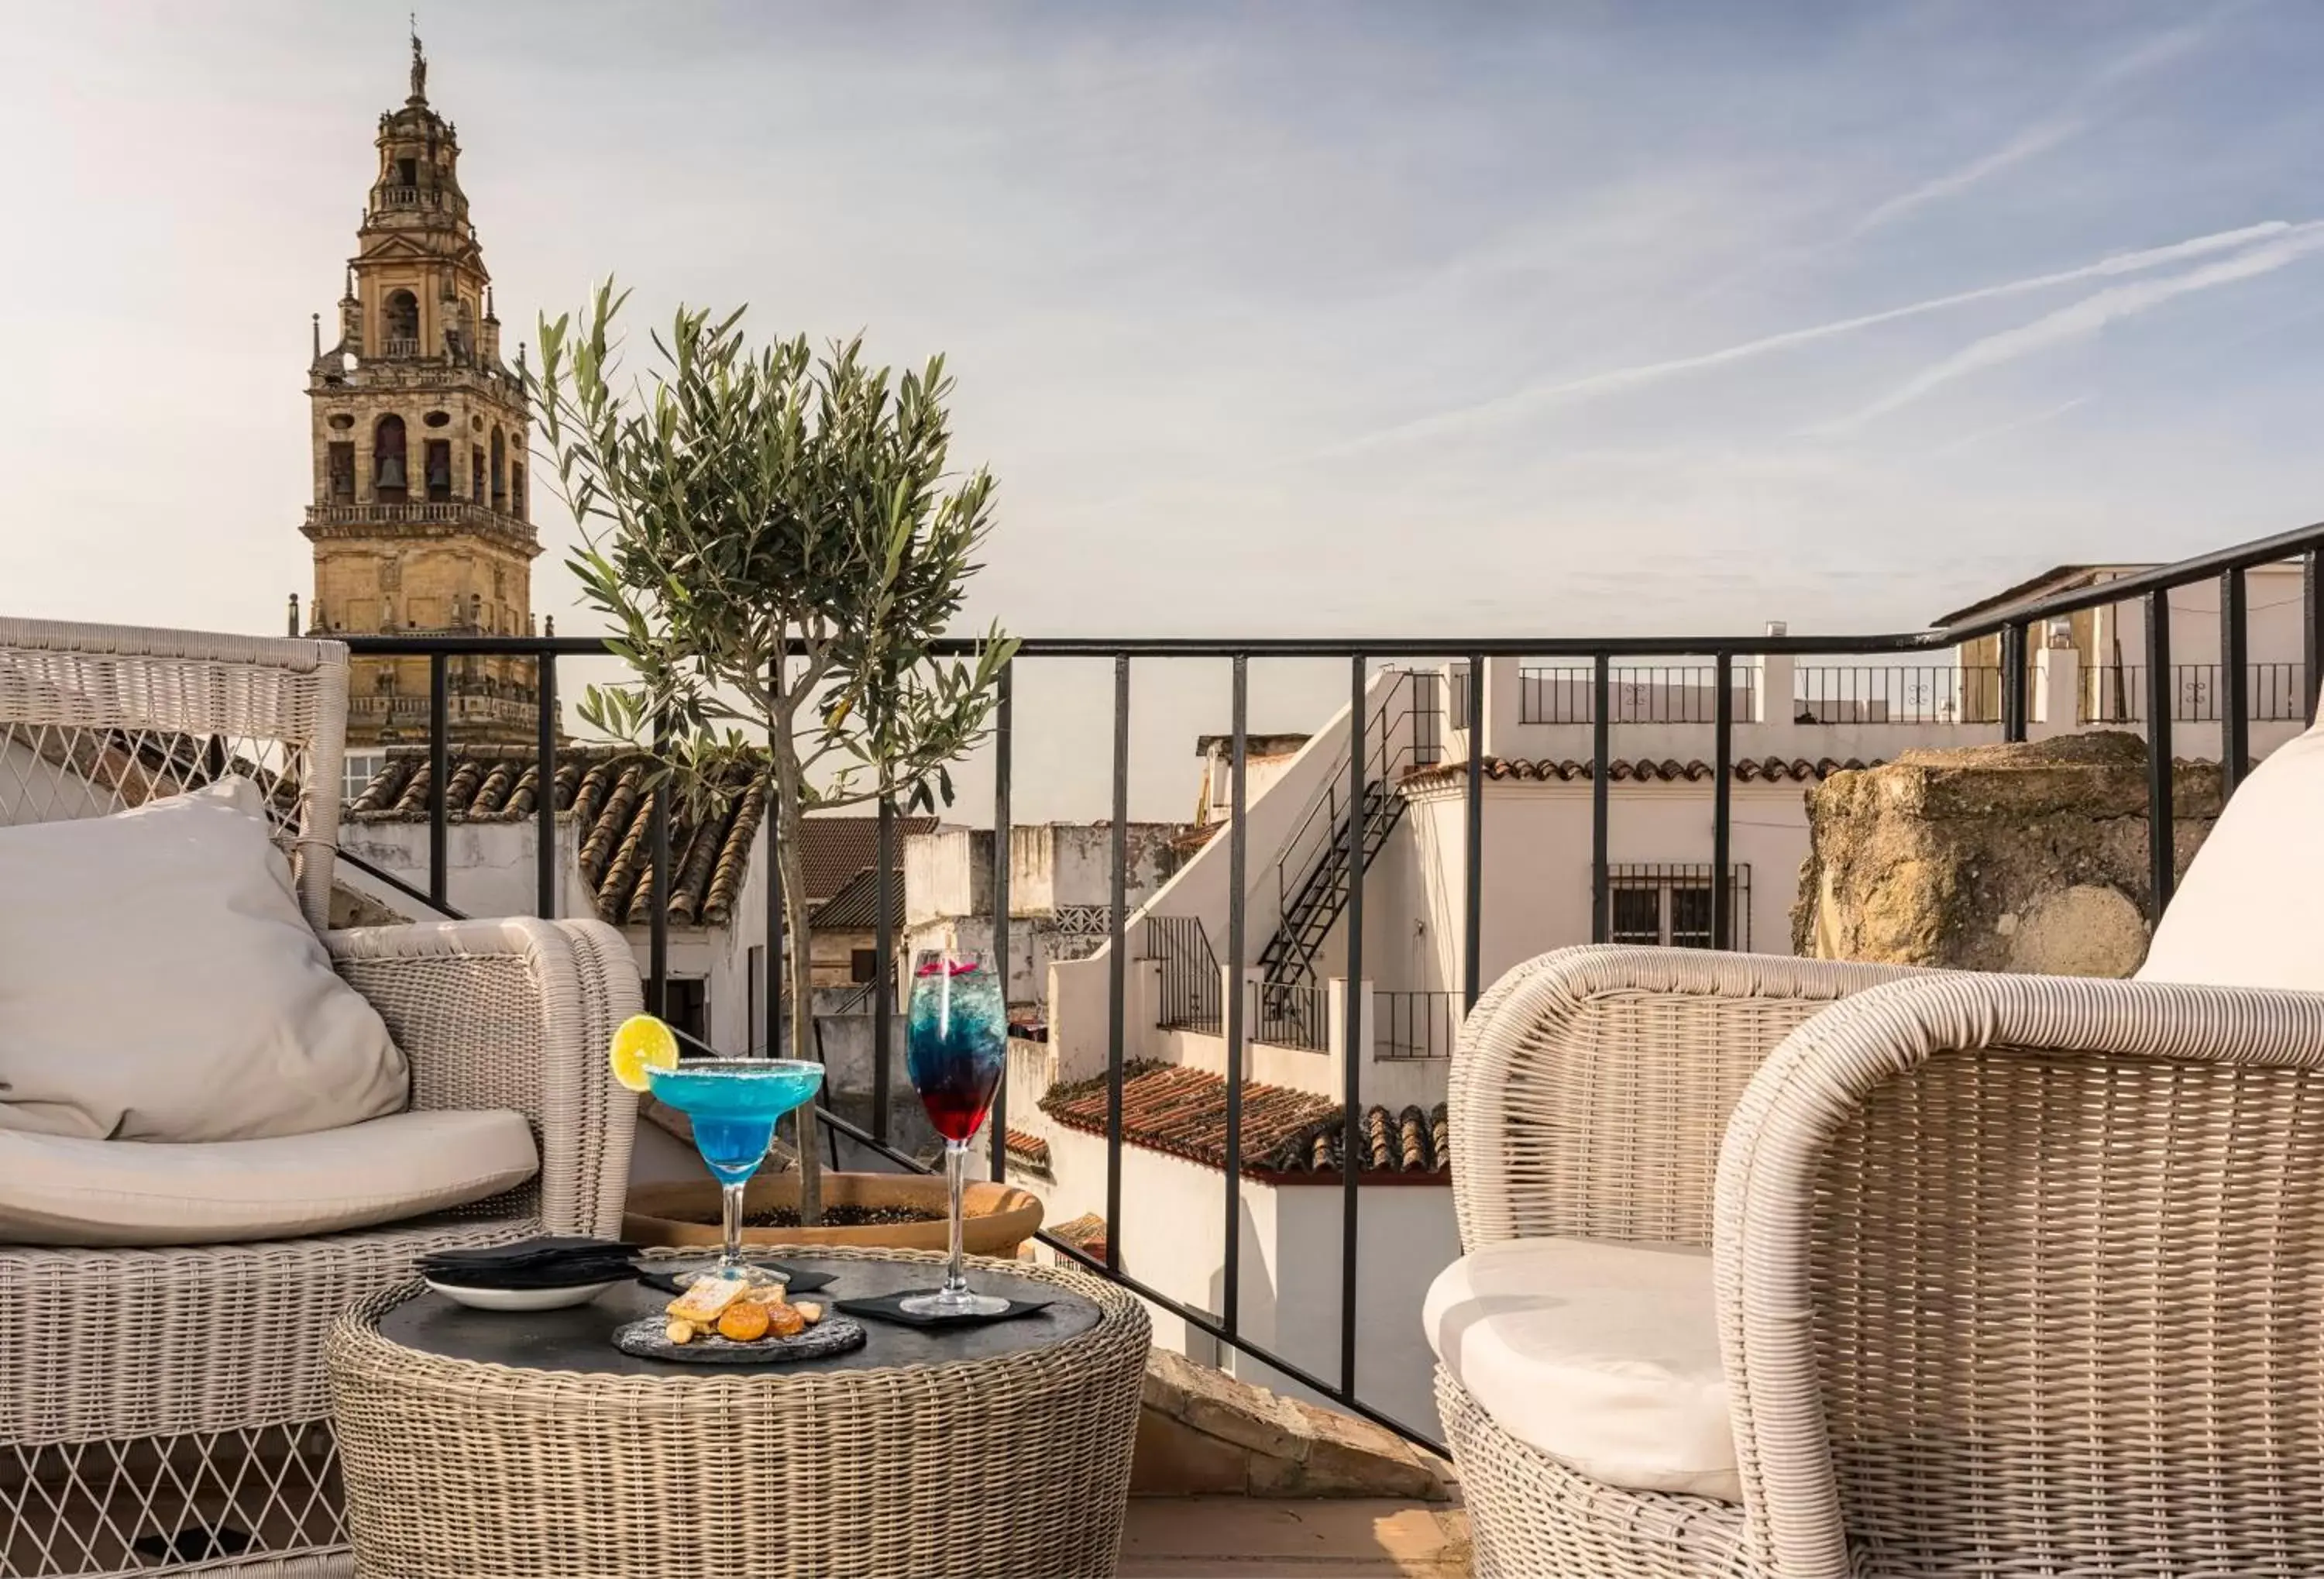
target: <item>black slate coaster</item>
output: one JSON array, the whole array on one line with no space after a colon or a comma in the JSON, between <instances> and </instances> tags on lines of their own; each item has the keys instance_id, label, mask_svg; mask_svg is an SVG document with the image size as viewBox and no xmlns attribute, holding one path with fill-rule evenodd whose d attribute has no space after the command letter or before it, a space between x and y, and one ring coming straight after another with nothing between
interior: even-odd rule
<instances>
[{"instance_id":1,"label":"black slate coaster","mask_svg":"<svg viewBox=\"0 0 2324 1579\"><path fill-rule=\"evenodd\" d=\"M772 1262L755 1262L751 1264L783 1280L789 1293L807 1293L824 1288L836 1279L832 1274L805 1270ZM637 1280L648 1287L675 1296L684 1291L677 1280L677 1274L641 1268L636 1271ZM687 1274L697 1269L688 1267L682 1270Z\"/></svg>"},{"instance_id":2,"label":"black slate coaster","mask_svg":"<svg viewBox=\"0 0 2324 1579\"><path fill-rule=\"evenodd\" d=\"M940 1291L928 1288L904 1290L876 1297L836 1301L834 1307L847 1314L912 1326L940 1329L978 1327L1032 1315L1047 1309L1053 1301L1047 1299L1024 1300L1010 1298L1004 1311L990 1314L927 1315L902 1309L901 1300Z\"/></svg>"},{"instance_id":3,"label":"black slate coaster","mask_svg":"<svg viewBox=\"0 0 2324 1579\"><path fill-rule=\"evenodd\" d=\"M682 1344L670 1342L666 1335L667 1319L660 1316L645 1317L616 1329L613 1344L625 1354L678 1362L701 1364L751 1364L825 1359L862 1347L868 1337L862 1324L842 1316L829 1316L792 1337L762 1339L746 1344L715 1334L696 1337Z\"/></svg>"}]
</instances>

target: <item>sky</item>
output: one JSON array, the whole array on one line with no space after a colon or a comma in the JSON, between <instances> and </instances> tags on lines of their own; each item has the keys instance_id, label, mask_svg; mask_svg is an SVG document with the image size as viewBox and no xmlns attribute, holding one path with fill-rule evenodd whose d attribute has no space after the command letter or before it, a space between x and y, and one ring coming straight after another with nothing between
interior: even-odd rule
<instances>
[{"instance_id":1,"label":"sky","mask_svg":"<svg viewBox=\"0 0 2324 1579\"><path fill-rule=\"evenodd\" d=\"M1987 4L1272 4L491 5L422 11L433 103L459 125L463 173L509 342L617 273L641 330L683 302L748 308L761 332L865 336L875 357L912 364L942 351L956 378L957 457L1000 478L998 527L972 613L1029 634L1501 636L1908 628L2056 562L2173 558L2324 518L2324 5L2303 0ZM268 633L307 589L309 314L331 316L374 162L374 122L404 95L406 15L400 5L0 3L14 65L0 115L20 233L0 253L8 375L0 382L0 610ZM1020 691L1019 813L1102 816L1105 674L1084 664ZM1225 723L1223 664L1138 674L1138 811L1185 816L1194 798L1193 733ZM1255 680L1254 727L1300 727L1345 688L1344 672L1285 665ZM544 495L534 607L576 633L570 523Z\"/></svg>"}]
</instances>

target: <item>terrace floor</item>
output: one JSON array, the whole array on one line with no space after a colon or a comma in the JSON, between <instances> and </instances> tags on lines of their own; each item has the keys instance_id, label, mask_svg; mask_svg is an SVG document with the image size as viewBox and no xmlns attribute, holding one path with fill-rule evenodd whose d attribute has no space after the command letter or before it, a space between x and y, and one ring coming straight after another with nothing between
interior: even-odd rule
<instances>
[{"instance_id":1,"label":"terrace floor","mask_svg":"<svg viewBox=\"0 0 2324 1579\"><path fill-rule=\"evenodd\" d=\"M1183 1499L1137 1498L1129 1504L1120 1579L1254 1579L1262 1575L1466 1579L1470 1573L1467 1517L1457 1506L1374 1500L1275 1501L1237 1497Z\"/></svg>"}]
</instances>

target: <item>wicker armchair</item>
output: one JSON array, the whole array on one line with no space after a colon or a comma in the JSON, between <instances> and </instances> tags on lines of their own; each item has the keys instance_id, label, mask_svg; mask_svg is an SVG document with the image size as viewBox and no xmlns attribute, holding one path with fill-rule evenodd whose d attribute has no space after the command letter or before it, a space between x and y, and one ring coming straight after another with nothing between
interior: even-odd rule
<instances>
[{"instance_id":1,"label":"wicker armchair","mask_svg":"<svg viewBox=\"0 0 2324 1579\"><path fill-rule=\"evenodd\" d=\"M178 1250L60 1250L0 1245L0 1576L171 1572L244 1565L277 1575L349 1573L320 1350L335 1316L402 1280L420 1253L548 1232L616 1233L627 1182L632 1099L610 1081L601 1053L611 1028L640 1004L635 966L621 937L599 923L507 919L323 933L339 974L376 1006L410 1063L413 1108L512 1108L532 1121L542 1168L522 1188L437 1217L321 1237ZM339 644L0 620L0 823L97 815L243 771L264 788L309 920L324 928L331 892L348 669Z\"/></svg>"},{"instance_id":2,"label":"wicker armchair","mask_svg":"<svg viewBox=\"0 0 2324 1579\"><path fill-rule=\"evenodd\" d=\"M1742 1501L1618 1489L1594 1481L1505 1432L1443 1367L1438 1399L1472 1514L1479 1575L1746 1575L1764 1579L1884 1575L2284 1575L2324 1574L2324 993L1931 972L1674 951L1582 947L1537 958L1495 986L1465 1026L1452 1072L1451 1118L1455 1197L1464 1250L1535 1236L1709 1244Z\"/></svg>"}]
</instances>

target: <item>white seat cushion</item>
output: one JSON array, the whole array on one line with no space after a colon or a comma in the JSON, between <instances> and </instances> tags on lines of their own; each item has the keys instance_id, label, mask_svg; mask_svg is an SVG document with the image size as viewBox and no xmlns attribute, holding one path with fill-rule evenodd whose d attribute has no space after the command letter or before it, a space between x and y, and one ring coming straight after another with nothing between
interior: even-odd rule
<instances>
[{"instance_id":1,"label":"white seat cushion","mask_svg":"<svg viewBox=\"0 0 2324 1579\"><path fill-rule=\"evenodd\" d=\"M2240 785L2201 847L2156 928L2138 980L2324 992L2324 726L2319 725L2277 749Z\"/></svg>"},{"instance_id":2,"label":"white seat cushion","mask_svg":"<svg viewBox=\"0 0 2324 1579\"><path fill-rule=\"evenodd\" d=\"M407 1065L377 1011L339 977L296 901L289 862L272 843L257 787L239 776L113 816L0 828L0 1129L105 1140L214 1142L333 1130L401 1110L407 1103Z\"/></svg>"},{"instance_id":3,"label":"white seat cushion","mask_svg":"<svg viewBox=\"0 0 2324 1579\"><path fill-rule=\"evenodd\" d=\"M1436 1279L1423 1307L1425 1334L1441 1363L1503 1431L1597 1482L1628 1490L1687 1493L1738 1503L1741 1501L1728 1391L1720 1354L1710 1259L1706 1251L1561 1239L1505 1241L1460 1259Z\"/></svg>"},{"instance_id":4,"label":"white seat cushion","mask_svg":"<svg viewBox=\"0 0 2324 1579\"><path fill-rule=\"evenodd\" d=\"M0 1131L0 1242L80 1246L166 1246L293 1237L396 1221L492 1196L523 1183L538 1171L538 1150L526 1119L512 1111L402 1113L329 1131L246 1140L171 1143L95 1140Z\"/></svg>"}]
</instances>

